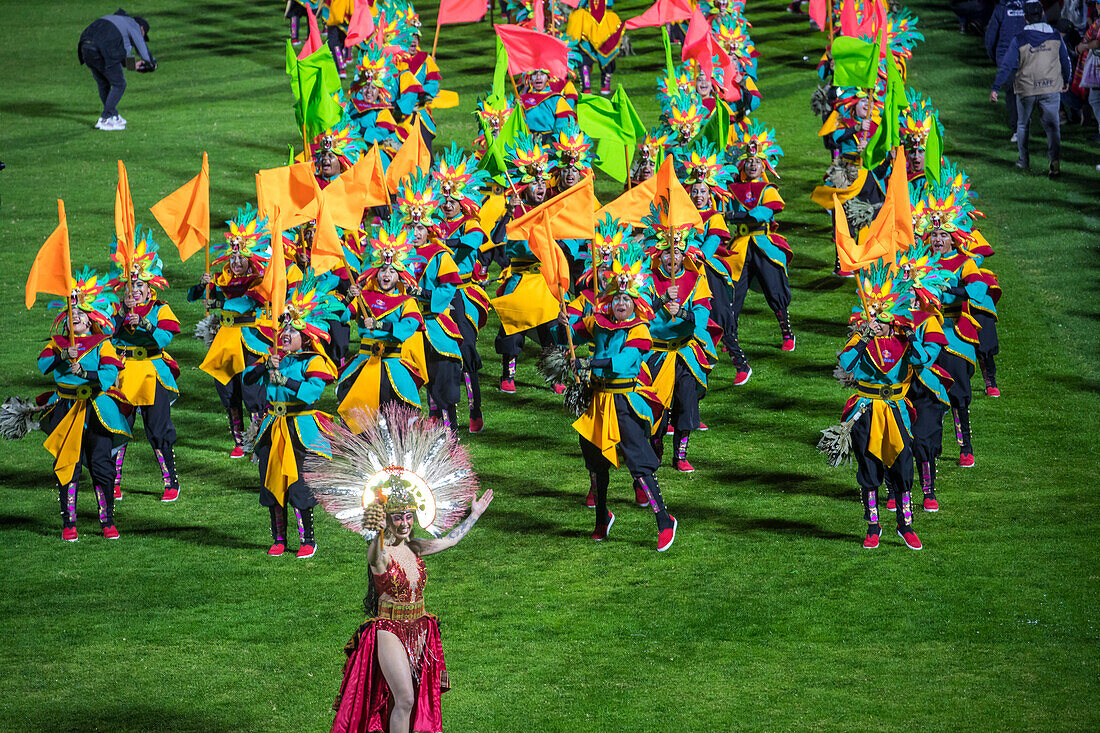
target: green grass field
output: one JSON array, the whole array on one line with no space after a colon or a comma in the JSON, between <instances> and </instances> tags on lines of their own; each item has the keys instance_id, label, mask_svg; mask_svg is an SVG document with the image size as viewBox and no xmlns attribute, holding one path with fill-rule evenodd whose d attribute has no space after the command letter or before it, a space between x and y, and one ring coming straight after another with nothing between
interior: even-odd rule
<instances>
[{"instance_id":1,"label":"green grass field","mask_svg":"<svg viewBox=\"0 0 1100 733\"><path fill-rule=\"evenodd\" d=\"M652 513L633 507L627 473L613 475L614 533L606 544L591 543L592 514L582 506L587 480L570 420L533 371L534 351L521 363L517 396L497 393L492 323L485 333L486 431L464 438L481 479L497 496L487 515L457 549L429 560L428 607L441 617L453 690L444 696L444 722L450 731L1098 729L1097 581L1097 270L1099 157L1082 126L1064 130L1064 174L1058 182L1017 172L1001 110L986 101L993 73L976 38L959 36L953 18L936 3L912 3L927 37L911 66L910 83L934 99L947 130L946 149L974 179L1002 286L1000 400L976 395L973 410L977 468L962 472L949 445L939 475L940 514L915 517L926 550L910 553L889 530L876 553L859 549L863 526L853 468L830 470L814 448L819 429L835 422L847 394L829 376L853 299L851 282L833 278L829 220L807 197L827 163L808 104L823 38L783 11L784 0L751 0L748 11L760 60L761 118L777 127L786 156L780 167L784 231L796 252L791 273L797 352L780 353L775 322L759 294L750 296L742 321L743 344L756 371L749 385L734 389L728 363L716 369L702 413L711 430L693 439L691 476L662 470L662 487L681 528L672 551L658 555ZM196 369L204 348L185 334L170 348L184 368L175 414L183 492L175 505L160 504L160 475L145 439L134 440L116 520L123 538L110 544L99 537L90 488L79 496L81 542L61 542L56 491L40 433L0 452L0 634L0 728L7 730L327 731L348 637L359 622L368 577L363 542L326 516L318 521L319 553L310 561L267 557L267 515L257 503L259 477L250 462L228 459L228 430L210 378ZM282 3L149 1L128 9L148 16L158 73L131 76L121 110L130 126L123 134L92 130L100 108L91 77L75 60L75 42L85 24L116 6L82 0L51 5L5 3L0 86L0 239L3 244L0 397L33 395L47 388L34 363L50 322L42 305L24 310L21 290L36 250L56 224L56 198L66 201L75 264L105 265L118 158L126 161L139 223L156 226L147 208L194 174L208 150L215 223L254 196L253 172L285 162L288 143L297 143L283 58ZM473 139L473 98L487 86L493 45L488 25L444 27L438 53L446 87L461 93L462 105L439 116L440 143ZM620 74L647 125L655 120L654 80L663 61L657 32L634 33L638 56L620 61ZM164 238L169 301L187 328L202 315L183 295L202 270L201 255L182 265ZM626 18L646 3L632 0L616 8ZM429 41L435 10L420 8Z\"/></svg>"}]
</instances>

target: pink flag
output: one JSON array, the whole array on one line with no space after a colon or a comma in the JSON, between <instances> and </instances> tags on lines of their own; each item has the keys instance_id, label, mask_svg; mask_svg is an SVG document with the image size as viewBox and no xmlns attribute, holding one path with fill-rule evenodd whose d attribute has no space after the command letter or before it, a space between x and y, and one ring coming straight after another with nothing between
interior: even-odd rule
<instances>
[{"instance_id":1,"label":"pink flag","mask_svg":"<svg viewBox=\"0 0 1100 733\"><path fill-rule=\"evenodd\" d=\"M441 0L438 15L439 24L467 23L480 21L488 11L487 0Z\"/></svg>"},{"instance_id":2,"label":"pink flag","mask_svg":"<svg viewBox=\"0 0 1100 733\"><path fill-rule=\"evenodd\" d=\"M349 25L347 36L344 43L345 47L351 47L368 41L374 32L375 28L374 20L368 3L363 0L359 0L355 5Z\"/></svg>"},{"instance_id":3,"label":"pink flag","mask_svg":"<svg viewBox=\"0 0 1100 733\"><path fill-rule=\"evenodd\" d=\"M309 36L298 56L299 59L304 59L320 49L323 43L321 37L318 27L316 17L310 8L306 7L309 25Z\"/></svg>"},{"instance_id":4,"label":"pink flag","mask_svg":"<svg viewBox=\"0 0 1100 733\"><path fill-rule=\"evenodd\" d=\"M693 8L689 0L658 0L641 15L631 19L624 24L627 30L645 27L654 27L689 19L692 15Z\"/></svg>"},{"instance_id":5,"label":"pink flag","mask_svg":"<svg viewBox=\"0 0 1100 733\"><path fill-rule=\"evenodd\" d=\"M841 34L849 37L876 36L880 28L884 27L885 21L885 13L883 9L881 0L844 0L841 11ZM858 3L859 12L855 9Z\"/></svg>"},{"instance_id":6,"label":"pink flag","mask_svg":"<svg viewBox=\"0 0 1100 733\"><path fill-rule=\"evenodd\" d=\"M533 29L544 33L546 29L545 20L545 13L543 0L534 0L533 23Z\"/></svg>"},{"instance_id":7,"label":"pink flag","mask_svg":"<svg viewBox=\"0 0 1100 733\"><path fill-rule=\"evenodd\" d=\"M808 10L811 20L822 30L826 30L827 20L827 10L825 0L810 0Z\"/></svg>"},{"instance_id":8,"label":"pink flag","mask_svg":"<svg viewBox=\"0 0 1100 733\"><path fill-rule=\"evenodd\" d=\"M553 77L564 80L568 74L568 44L549 35L511 24L496 24L494 27L508 54L508 70L510 74L523 74L535 69L544 69Z\"/></svg>"}]
</instances>

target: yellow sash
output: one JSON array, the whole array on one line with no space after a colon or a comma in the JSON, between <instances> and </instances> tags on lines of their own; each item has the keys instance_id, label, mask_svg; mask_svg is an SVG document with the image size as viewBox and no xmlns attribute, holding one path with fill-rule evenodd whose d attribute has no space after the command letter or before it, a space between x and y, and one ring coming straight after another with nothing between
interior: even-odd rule
<instances>
[{"instance_id":1,"label":"yellow sash","mask_svg":"<svg viewBox=\"0 0 1100 733\"><path fill-rule=\"evenodd\" d=\"M904 448L904 427L900 425L892 408L893 403L879 399L875 399L870 402L869 408L871 416L870 436L868 443L868 451L882 462L887 467L892 466L897 457Z\"/></svg>"},{"instance_id":2,"label":"yellow sash","mask_svg":"<svg viewBox=\"0 0 1100 733\"><path fill-rule=\"evenodd\" d=\"M613 466L618 467L617 445L620 441L620 434L618 426L614 399L614 395L597 391L594 395L592 405L588 411L573 423L573 428L583 437L598 448Z\"/></svg>"},{"instance_id":3,"label":"yellow sash","mask_svg":"<svg viewBox=\"0 0 1100 733\"><path fill-rule=\"evenodd\" d=\"M275 417L269 427L270 443L270 451L267 464L264 483L266 488L274 495L280 506L285 505L285 497L288 487L299 479L288 421L287 417Z\"/></svg>"},{"instance_id":4,"label":"yellow sash","mask_svg":"<svg viewBox=\"0 0 1100 733\"><path fill-rule=\"evenodd\" d=\"M560 311L560 304L550 291L541 273L524 273L512 293L493 299L492 304L497 313L506 334L511 335L554 320Z\"/></svg>"},{"instance_id":5,"label":"yellow sash","mask_svg":"<svg viewBox=\"0 0 1100 733\"><path fill-rule=\"evenodd\" d=\"M87 400L75 400L72 406L58 425L49 435L44 443L44 447L55 457L55 473L60 483L64 485L72 479L74 471L79 465L82 449L82 438L85 425L87 406Z\"/></svg>"},{"instance_id":6,"label":"yellow sash","mask_svg":"<svg viewBox=\"0 0 1100 733\"><path fill-rule=\"evenodd\" d=\"M207 353L199 368L225 385L235 376L243 372L245 367L242 330L241 326L229 326L223 325L215 336Z\"/></svg>"}]
</instances>

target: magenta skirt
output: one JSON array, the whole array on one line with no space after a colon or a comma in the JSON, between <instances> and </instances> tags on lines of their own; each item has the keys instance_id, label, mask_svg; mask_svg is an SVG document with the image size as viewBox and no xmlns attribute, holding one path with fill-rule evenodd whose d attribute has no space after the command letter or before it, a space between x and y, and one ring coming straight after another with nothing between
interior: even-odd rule
<instances>
[{"instance_id":1,"label":"magenta skirt","mask_svg":"<svg viewBox=\"0 0 1100 733\"><path fill-rule=\"evenodd\" d=\"M408 654L416 692L411 720L413 733L442 733L440 695L449 685L442 649L438 620L434 615L426 615L413 621L399 621L378 618L367 621L358 628L344 649L348 657L340 690L333 707L336 713L331 733L369 733L388 730L388 720L392 704L390 691L377 661L376 653L377 631L387 631L396 634Z\"/></svg>"}]
</instances>

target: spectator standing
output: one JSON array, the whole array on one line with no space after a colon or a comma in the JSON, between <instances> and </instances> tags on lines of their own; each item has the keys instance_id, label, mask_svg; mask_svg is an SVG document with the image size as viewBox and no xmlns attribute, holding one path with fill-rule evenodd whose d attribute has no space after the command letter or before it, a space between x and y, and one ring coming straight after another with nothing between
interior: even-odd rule
<instances>
[{"instance_id":1,"label":"spectator standing","mask_svg":"<svg viewBox=\"0 0 1100 733\"><path fill-rule=\"evenodd\" d=\"M1024 17L1024 0L1000 0L995 8L986 28L985 37L985 47L990 57L999 68L1011 41L1026 25ZM1015 94L1013 90L1014 79L1010 76L1005 94L1005 101L1008 123L1011 130L1010 142L1017 142L1017 131L1018 121Z\"/></svg>"},{"instance_id":2,"label":"spectator standing","mask_svg":"<svg viewBox=\"0 0 1100 733\"><path fill-rule=\"evenodd\" d=\"M1060 35L1044 19L1044 10L1040 2L1030 0L1024 7L1026 26L1009 44L1001 63L990 93L991 102L998 102L998 91L1014 73L1013 89L1017 98L1017 140L1018 154L1017 167L1024 169L1029 167L1028 139L1031 114L1035 107L1039 107L1041 123L1047 136L1049 166L1049 173L1052 178L1060 175L1060 128L1059 123L1060 95L1068 89L1072 71L1066 46Z\"/></svg>"},{"instance_id":3,"label":"spectator standing","mask_svg":"<svg viewBox=\"0 0 1100 733\"><path fill-rule=\"evenodd\" d=\"M147 48L149 25L144 18L128 15L121 7L113 14L100 17L84 29L78 44L78 59L81 64L88 66L96 82L103 107L102 113L95 125L96 129L111 131L125 130L126 120L119 115L117 106L126 88L123 66L133 50L139 55L134 65L135 71L150 72L156 70L157 64Z\"/></svg>"},{"instance_id":4,"label":"spectator standing","mask_svg":"<svg viewBox=\"0 0 1100 733\"><path fill-rule=\"evenodd\" d=\"M1076 45L1076 50L1079 55L1080 76L1079 81L1082 90L1087 90L1089 104L1093 112L1098 128L1098 134L1090 140L1095 143L1100 143L1100 79L1097 78L1100 74L1096 68L1087 68L1091 65L1100 64L1100 17L1096 15L1097 3L1092 0L1093 20L1088 26L1080 43Z\"/></svg>"}]
</instances>

